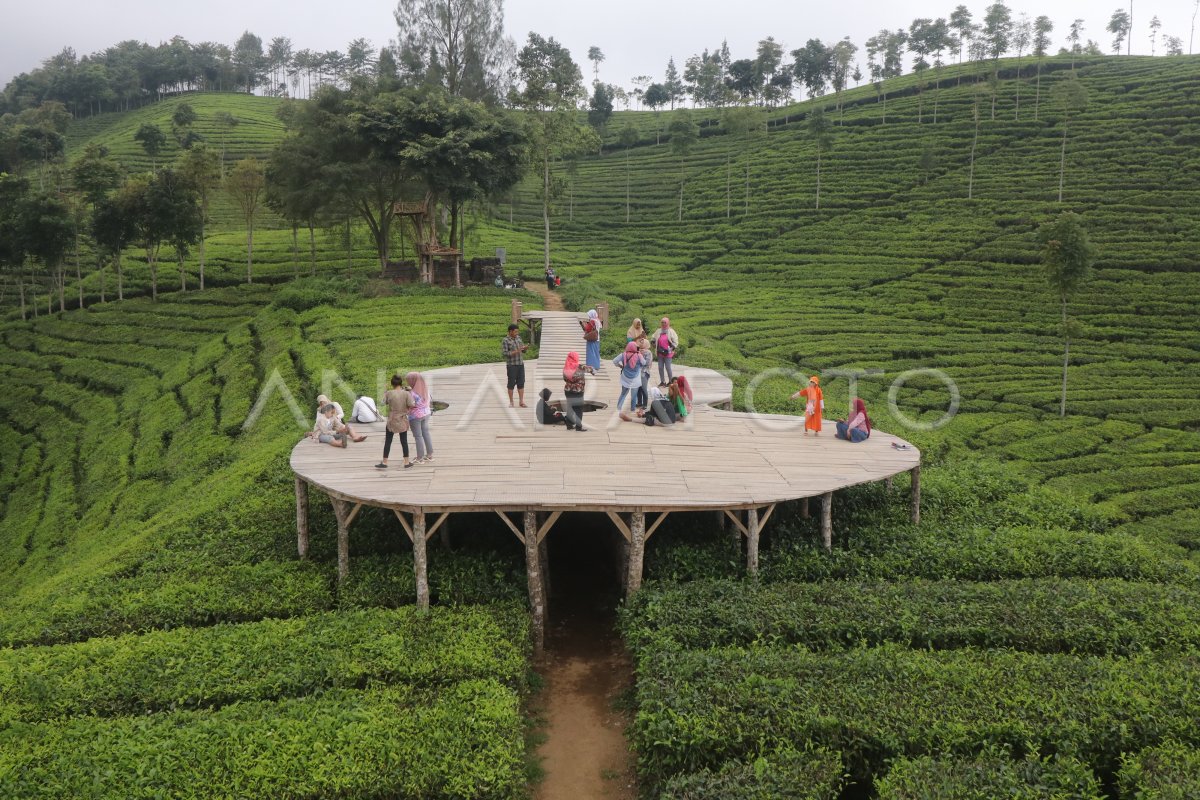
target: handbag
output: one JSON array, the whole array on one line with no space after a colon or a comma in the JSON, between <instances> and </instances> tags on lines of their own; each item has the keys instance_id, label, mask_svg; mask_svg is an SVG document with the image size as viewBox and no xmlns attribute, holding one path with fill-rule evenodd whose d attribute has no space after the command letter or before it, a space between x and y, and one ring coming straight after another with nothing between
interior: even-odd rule
<instances>
[{"instance_id":1,"label":"handbag","mask_svg":"<svg viewBox=\"0 0 1200 800\"><path fill-rule=\"evenodd\" d=\"M597 327L593 323L589 323L590 327L584 327L584 339L588 342L597 342L599 339L599 332Z\"/></svg>"}]
</instances>

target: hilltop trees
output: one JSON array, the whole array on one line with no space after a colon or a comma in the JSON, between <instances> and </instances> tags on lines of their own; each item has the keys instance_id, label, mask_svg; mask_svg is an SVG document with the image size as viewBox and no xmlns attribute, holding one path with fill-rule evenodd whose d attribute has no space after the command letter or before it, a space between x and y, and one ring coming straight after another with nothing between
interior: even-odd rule
<instances>
[{"instance_id":1,"label":"hilltop trees","mask_svg":"<svg viewBox=\"0 0 1200 800\"><path fill-rule=\"evenodd\" d=\"M1113 35L1113 46L1114 54L1119 54L1122 46L1130 36L1132 22L1129 13L1122 9L1117 9L1113 14L1106 27L1106 30Z\"/></svg>"},{"instance_id":2,"label":"hilltop trees","mask_svg":"<svg viewBox=\"0 0 1200 800\"><path fill-rule=\"evenodd\" d=\"M1037 65L1035 89L1035 98L1034 121L1038 120L1040 101L1040 77L1042 61L1046 55L1049 44L1049 35L1053 30L1053 24L1049 18L1043 15L1036 18L1033 24L1033 36L1032 41L1033 55L1037 61Z\"/></svg>"},{"instance_id":3,"label":"hilltop trees","mask_svg":"<svg viewBox=\"0 0 1200 800\"><path fill-rule=\"evenodd\" d=\"M1076 330L1069 320L1067 310L1069 301L1090 276L1095 257L1095 249L1091 244L1081 218L1073 212L1064 212L1055 221L1043 224L1039 231L1039 239L1043 245L1042 258L1048 282L1061 303L1061 334L1064 340L1064 351L1060 417L1065 416L1070 341Z\"/></svg>"},{"instance_id":4,"label":"hilltop trees","mask_svg":"<svg viewBox=\"0 0 1200 800\"><path fill-rule=\"evenodd\" d=\"M413 85L424 82L442 86L452 95L480 101L497 99L504 96L506 65L511 62L514 45L503 33L503 0L398 0L394 15L399 31L400 60L415 72Z\"/></svg>"}]
</instances>

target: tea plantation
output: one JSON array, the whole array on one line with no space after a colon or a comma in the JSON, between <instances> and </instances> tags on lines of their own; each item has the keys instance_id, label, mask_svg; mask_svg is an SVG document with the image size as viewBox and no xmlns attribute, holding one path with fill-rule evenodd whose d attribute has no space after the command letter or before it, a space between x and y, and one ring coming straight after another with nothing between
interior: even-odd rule
<instances>
[{"instance_id":1,"label":"tea plantation","mask_svg":"<svg viewBox=\"0 0 1200 800\"><path fill-rule=\"evenodd\" d=\"M1071 79L1069 60L1045 61L1035 120L1032 65L1024 64L1018 117L1015 61L1001 61L995 117L969 66L945 69L938 89L909 76L889 83L886 118L871 86L848 91L823 158L819 210L808 103L763 112L764 129L727 136L715 111L695 110L702 138L682 159L655 136L670 112L618 114L609 124L604 152L559 171L566 185L553 210L553 256L570 308L608 300L621 330L631 316L672 318L687 362L729 372L739 408L792 413L796 377L821 371L830 417L841 416L851 389L836 370L855 370L875 425L913 440L924 451L922 524L907 520L907 486L862 485L834 496L834 552L820 549L817 522L797 503L776 510L765 532L760 580L746 582L736 541L706 518L670 517L648 543L648 584L621 610L619 624L636 666L631 739L645 798L1176 798L1200 796L1200 611L1200 58L1132 58L1077 60L1088 102L1067 127L1062 203L1058 202L1064 119L1055 87ZM397 288L363 279L375 267L364 237L318 236L320 276L287 283L308 261L293 258L290 230L256 234L256 284L244 286L244 231L229 205L208 240L210 290L143 298L149 279L131 252L123 303L98 303L98 275L86 277L86 309L0 322L0 612L0 797L289 797L514 798L528 795L528 637L520 545L499 526L464 524L429 558L433 613L416 616L410 551L394 521L368 511L354 527L351 580L337 588L332 509L314 501L310 559L296 560L289 454L330 371L361 392L374 390L378 372L494 360L511 292ZM1100 253L1093 279L1076 294L1066 417L1057 416L1062 362L1059 307L1042 274L1036 229L1064 209L1081 214ZM469 256L506 246L512 270L540 273L541 207L530 182L470 224ZM227 109L243 123L200 132L237 155L265 155L281 130L270 99L204 94L191 100L204 121ZM172 102L79 123L68 133L72 153L97 140L138 166L131 133L145 120L170 119ZM304 411L299 423L278 391L252 426L244 424L264 386L286 387ZM614 143L627 120L639 134L628 152ZM159 286L177 286L173 258L163 258Z\"/></svg>"}]
</instances>

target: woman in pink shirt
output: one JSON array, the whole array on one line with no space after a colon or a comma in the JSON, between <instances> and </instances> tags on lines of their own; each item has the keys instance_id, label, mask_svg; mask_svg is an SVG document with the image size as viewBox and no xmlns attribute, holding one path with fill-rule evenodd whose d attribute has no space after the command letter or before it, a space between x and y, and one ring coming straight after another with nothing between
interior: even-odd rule
<instances>
[{"instance_id":1,"label":"woman in pink shirt","mask_svg":"<svg viewBox=\"0 0 1200 800\"><path fill-rule=\"evenodd\" d=\"M871 425L864 402L861 398L856 398L854 404L854 412L848 421L836 421L836 437L855 443L861 442L869 437L871 432Z\"/></svg>"}]
</instances>

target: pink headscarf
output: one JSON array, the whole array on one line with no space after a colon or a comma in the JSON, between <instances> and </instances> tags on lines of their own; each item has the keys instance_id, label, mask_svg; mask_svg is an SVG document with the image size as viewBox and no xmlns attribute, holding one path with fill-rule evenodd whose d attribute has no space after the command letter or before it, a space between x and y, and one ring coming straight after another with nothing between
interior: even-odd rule
<instances>
[{"instance_id":1,"label":"pink headscarf","mask_svg":"<svg viewBox=\"0 0 1200 800\"><path fill-rule=\"evenodd\" d=\"M872 429L871 424L864 401L860 398L856 398L854 406L855 416L860 413L863 415L867 432L870 433Z\"/></svg>"},{"instance_id":2,"label":"pink headscarf","mask_svg":"<svg viewBox=\"0 0 1200 800\"><path fill-rule=\"evenodd\" d=\"M411 390L420 396L425 403L429 404L431 400L426 383L422 375L419 372L413 371L406 374L405 380Z\"/></svg>"},{"instance_id":3,"label":"pink headscarf","mask_svg":"<svg viewBox=\"0 0 1200 800\"><path fill-rule=\"evenodd\" d=\"M631 341L627 343L624 354L624 365L627 367L632 367L639 364L641 356L639 348L636 342Z\"/></svg>"},{"instance_id":4,"label":"pink headscarf","mask_svg":"<svg viewBox=\"0 0 1200 800\"><path fill-rule=\"evenodd\" d=\"M574 376L579 367L579 356L577 352L572 351L568 353L563 369L563 374L564 380L569 381L574 380Z\"/></svg>"},{"instance_id":5,"label":"pink headscarf","mask_svg":"<svg viewBox=\"0 0 1200 800\"><path fill-rule=\"evenodd\" d=\"M689 383L684 375L680 375L676 380L680 392L684 399L686 408L690 412L692 408L693 394Z\"/></svg>"}]
</instances>

